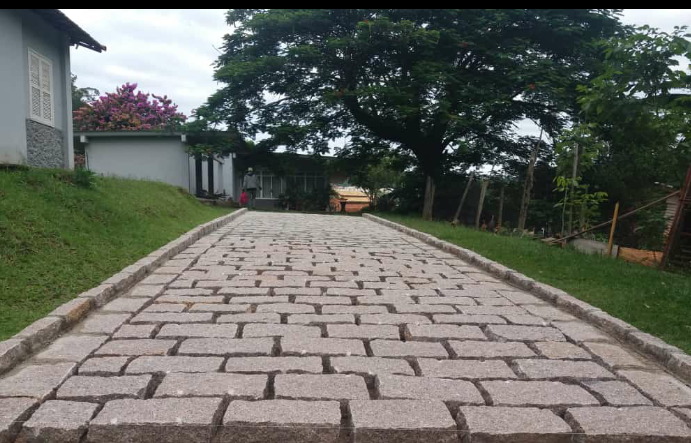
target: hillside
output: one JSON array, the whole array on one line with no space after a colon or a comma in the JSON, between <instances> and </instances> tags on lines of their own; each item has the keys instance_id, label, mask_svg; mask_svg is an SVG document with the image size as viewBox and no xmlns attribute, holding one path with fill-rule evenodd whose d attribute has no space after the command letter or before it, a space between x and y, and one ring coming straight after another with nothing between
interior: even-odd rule
<instances>
[{"instance_id":1,"label":"hillside","mask_svg":"<svg viewBox=\"0 0 691 443\"><path fill-rule=\"evenodd\" d=\"M96 285L124 267L179 236L197 225L227 213L228 209L205 206L182 190L162 183L123 179L95 177L90 187L76 185L79 177L72 171L38 169L18 170L0 169L0 340L7 338L81 292Z\"/></svg>"}]
</instances>

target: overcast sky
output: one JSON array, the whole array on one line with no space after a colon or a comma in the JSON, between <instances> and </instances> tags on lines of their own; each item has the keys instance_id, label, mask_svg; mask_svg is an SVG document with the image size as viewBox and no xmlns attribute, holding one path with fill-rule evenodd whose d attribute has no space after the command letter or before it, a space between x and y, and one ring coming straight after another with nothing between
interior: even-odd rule
<instances>
[{"instance_id":1,"label":"overcast sky","mask_svg":"<svg viewBox=\"0 0 691 443\"><path fill-rule=\"evenodd\" d=\"M77 85L81 87L94 87L102 93L114 91L116 87L127 82L138 84L140 90L170 97L178 105L180 111L189 116L192 110L202 104L219 87L213 79L213 65L219 53L223 35L229 32L230 28L225 22L225 10L202 9L198 10L110 10L62 9L63 12L108 49L103 53L96 53L85 48L71 49L72 72L78 76ZM670 32L675 25L691 25L691 10L677 9L626 9L622 18L626 24L649 25ZM536 130L527 125L520 125L525 133L532 133Z\"/></svg>"}]
</instances>

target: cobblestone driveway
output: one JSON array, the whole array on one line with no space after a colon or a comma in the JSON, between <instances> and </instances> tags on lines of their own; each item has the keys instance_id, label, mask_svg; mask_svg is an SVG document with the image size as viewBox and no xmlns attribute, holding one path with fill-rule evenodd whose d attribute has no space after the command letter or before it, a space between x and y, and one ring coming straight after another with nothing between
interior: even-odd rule
<instances>
[{"instance_id":1,"label":"cobblestone driveway","mask_svg":"<svg viewBox=\"0 0 691 443\"><path fill-rule=\"evenodd\" d=\"M620 345L613 338L530 295L497 280L450 255L390 229L358 217L249 213L201 240L166 263L123 296L112 301L26 363L0 378L0 443L8 442L10 431L19 432L18 441L78 441L86 433L87 442L461 442L691 442L691 388Z\"/></svg>"}]
</instances>

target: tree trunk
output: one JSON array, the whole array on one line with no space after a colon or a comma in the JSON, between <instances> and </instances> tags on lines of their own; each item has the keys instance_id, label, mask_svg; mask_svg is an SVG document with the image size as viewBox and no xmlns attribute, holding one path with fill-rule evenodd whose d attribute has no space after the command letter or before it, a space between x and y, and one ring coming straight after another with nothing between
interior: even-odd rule
<instances>
[{"instance_id":1,"label":"tree trunk","mask_svg":"<svg viewBox=\"0 0 691 443\"><path fill-rule=\"evenodd\" d=\"M454 225L458 223L458 219L470 188L473 181L474 175L472 172L469 177L468 181L456 211L452 222Z\"/></svg>"},{"instance_id":2,"label":"tree trunk","mask_svg":"<svg viewBox=\"0 0 691 443\"><path fill-rule=\"evenodd\" d=\"M501 228L503 219L503 209L504 201L505 189L505 185L502 185L500 192L500 199L498 212L497 229L498 230Z\"/></svg>"},{"instance_id":3,"label":"tree trunk","mask_svg":"<svg viewBox=\"0 0 691 443\"><path fill-rule=\"evenodd\" d=\"M580 158L578 145L576 145L574 151L574 156L572 174L572 180L570 188L569 197L571 201L569 209L568 227L568 231L567 235L573 234L573 218L575 195L575 181L577 177L579 164L579 158Z\"/></svg>"},{"instance_id":4,"label":"tree trunk","mask_svg":"<svg viewBox=\"0 0 691 443\"><path fill-rule=\"evenodd\" d=\"M426 186L425 190L423 210L422 217L425 220L431 220L432 218L433 205L436 186L434 180L432 176L427 175L426 180Z\"/></svg>"},{"instance_id":5,"label":"tree trunk","mask_svg":"<svg viewBox=\"0 0 691 443\"><path fill-rule=\"evenodd\" d=\"M478 229L480 228L480 221L483 207L487 188L489 184L489 179L483 179L477 210L475 224L475 228Z\"/></svg>"},{"instance_id":6,"label":"tree trunk","mask_svg":"<svg viewBox=\"0 0 691 443\"><path fill-rule=\"evenodd\" d=\"M525 224L527 219L529 203L530 203L530 196L533 185L533 181L534 169L543 133L543 129L541 129L539 139L532 152L525 180L517 228L521 233L525 228Z\"/></svg>"}]
</instances>

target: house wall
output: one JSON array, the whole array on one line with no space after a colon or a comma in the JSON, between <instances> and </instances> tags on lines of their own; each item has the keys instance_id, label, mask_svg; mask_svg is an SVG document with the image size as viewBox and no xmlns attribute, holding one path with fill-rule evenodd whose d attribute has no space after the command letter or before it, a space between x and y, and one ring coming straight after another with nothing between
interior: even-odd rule
<instances>
[{"instance_id":1,"label":"house wall","mask_svg":"<svg viewBox=\"0 0 691 443\"><path fill-rule=\"evenodd\" d=\"M21 10L0 10L0 61L0 98L0 133L3 137L0 141L0 163L24 164L41 167L73 167L73 159L69 44L66 36L29 11ZM52 126L30 120L29 98L28 53L30 48L51 61L53 70L51 80L52 88L54 121Z\"/></svg>"},{"instance_id":2,"label":"house wall","mask_svg":"<svg viewBox=\"0 0 691 443\"><path fill-rule=\"evenodd\" d=\"M0 135L0 164L26 164L27 160L26 120L28 99L28 90L24 88L26 81L26 64L23 49L22 22L18 13L12 10L0 9L0 61L0 98Z\"/></svg>"},{"instance_id":3,"label":"house wall","mask_svg":"<svg viewBox=\"0 0 691 443\"><path fill-rule=\"evenodd\" d=\"M190 191L190 185L194 180L190 180L189 166L189 157L179 136L155 137L119 136L121 137L90 137L86 146L86 155L87 165L90 170L103 175L158 181L181 187Z\"/></svg>"},{"instance_id":4,"label":"house wall","mask_svg":"<svg viewBox=\"0 0 691 443\"><path fill-rule=\"evenodd\" d=\"M221 161L214 161L214 193L217 194L225 192L229 197L233 197L233 190L232 186L233 178L233 161L231 157L227 156L220 159ZM191 178L191 183L189 189L190 193L196 194L195 165L195 159L189 156L189 175ZM202 189L208 192L208 162L203 159L202 166Z\"/></svg>"}]
</instances>

